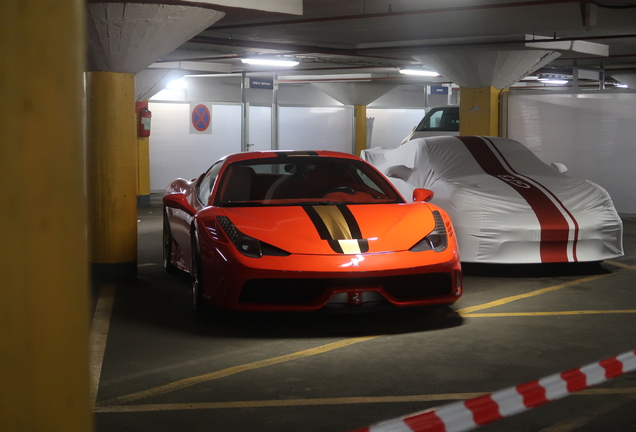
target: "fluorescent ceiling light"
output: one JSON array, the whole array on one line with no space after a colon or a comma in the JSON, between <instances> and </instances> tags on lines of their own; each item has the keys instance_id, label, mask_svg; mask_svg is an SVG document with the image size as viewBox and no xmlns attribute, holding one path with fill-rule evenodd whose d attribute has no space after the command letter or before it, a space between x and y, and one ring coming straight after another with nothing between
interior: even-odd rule
<instances>
[{"instance_id":1,"label":"fluorescent ceiling light","mask_svg":"<svg viewBox=\"0 0 636 432\"><path fill-rule=\"evenodd\" d=\"M624 84L620 83L615 83L614 86L620 88L628 88L628 86Z\"/></svg>"},{"instance_id":2,"label":"fluorescent ceiling light","mask_svg":"<svg viewBox=\"0 0 636 432\"><path fill-rule=\"evenodd\" d=\"M187 88L187 81L183 79L177 79L179 80L174 80L168 83L167 87L165 88L172 89L183 89Z\"/></svg>"},{"instance_id":3,"label":"fluorescent ceiling light","mask_svg":"<svg viewBox=\"0 0 636 432\"><path fill-rule=\"evenodd\" d=\"M248 64L266 66L276 66L291 67L296 66L300 63L298 61L288 60L269 59L251 58L245 58L241 60L242 62Z\"/></svg>"},{"instance_id":4,"label":"fluorescent ceiling light","mask_svg":"<svg viewBox=\"0 0 636 432\"><path fill-rule=\"evenodd\" d=\"M568 82L568 80L557 79L549 78L540 78L537 80L544 83L557 84L567 84Z\"/></svg>"},{"instance_id":5,"label":"fluorescent ceiling light","mask_svg":"<svg viewBox=\"0 0 636 432\"><path fill-rule=\"evenodd\" d=\"M403 74L410 75L427 76L432 77L436 77L440 75L439 73L432 71L420 69L400 69L399 72Z\"/></svg>"}]
</instances>

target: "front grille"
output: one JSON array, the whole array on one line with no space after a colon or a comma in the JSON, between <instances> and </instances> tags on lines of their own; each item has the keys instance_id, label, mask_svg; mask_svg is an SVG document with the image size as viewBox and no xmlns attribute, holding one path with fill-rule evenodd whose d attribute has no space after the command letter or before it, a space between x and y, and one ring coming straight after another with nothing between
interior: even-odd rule
<instances>
[{"instance_id":1,"label":"front grille","mask_svg":"<svg viewBox=\"0 0 636 432\"><path fill-rule=\"evenodd\" d=\"M244 284L239 297L239 303L261 303L284 304L301 304L310 303L315 300L323 294L325 290L324 285L313 279L254 279L248 281Z\"/></svg>"},{"instance_id":2,"label":"front grille","mask_svg":"<svg viewBox=\"0 0 636 432\"><path fill-rule=\"evenodd\" d=\"M393 276L389 277L302 279L255 279L247 281L244 285L239 296L239 303L280 304L307 304L319 298L328 288L350 288L381 287L390 295L399 301L411 301L452 294L452 273L427 273L425 274Z\"/></svg>"},{"instance_id":3,"label":"front grille","mask_svg":"<svg viewBox=\"0 0 636 432\"><path fill-rule=\"evenodd\" d=\"M427 273L429 274L409 275L400 276L392 278L388 278L384 286L385 291L394 297L400 300L415 300L452 294L452 277L451 273Z\"/></svg>"}]
</instances>

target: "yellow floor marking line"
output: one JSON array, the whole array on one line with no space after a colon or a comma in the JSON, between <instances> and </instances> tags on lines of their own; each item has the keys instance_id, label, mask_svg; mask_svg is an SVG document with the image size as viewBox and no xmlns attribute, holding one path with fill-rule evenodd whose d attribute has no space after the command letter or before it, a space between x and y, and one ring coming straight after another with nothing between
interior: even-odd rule
<instances>
[{"instance_id":1,"label":"yellow floor marking line","mask_svg":"<svg viewBox=\"0 0 636 432\"><path fill-rule=\"evenodd\" d=\"M90 367L91 401L94 407L97 396L106 344L109 328L115 289L115 284L107 284L100 287L99 294L89 336L90 362Z\"/></svg>"},{"instance_id":2,"label":"yellow floor marking line","mask_svg":"<svg viewBox=\"0 0 636 432\"><path fill-rule=\"evenodd\" d=\"M464 314L461 316L470 318L481 317L514 317L537 316L553 316L576 315L608 314L636 314L636 309L634 310L590 310L568 311L546 312L529 312L507 313L472 313Z\"/></svg>"},{"instance_id":3,"label":"yellow floor marking line","mask_svg":"<svg viewBox=\"0 0 636 432\"><path fill-rule=\"evenodd\" d=\"M615 273L607 273L609 274L595 275L571 281L558 285L537 290L528 293L507 297L480 305L463 308L455 311L461 315L467 314L476 311L494 307L509 303L518 300L536 296L568 287L606 277Z\"/></svg>"},{"instance_id":4,"label":"yellow floor marking line","mask_svg":"<svg viewBox=\"0 0 636 432\"><path fill-rule=\"evenodd\" d=\"M95 412L132 412L177 410L210 409L249 408L274 407L307 406L315 406L372 403L413 402L440 401L462 400L482 396L488 393L459 393L455 394L420 395L404 396L364 397L354 397L307 399L270 400L254 401L242 401L199 403L160 404L113 406L100 406L96 408Z\"/></svg>"},{"instance_id":5,"label":"yellow floor marking line","mask_svg":"<svg viewBox=\"0 0 636 432\"><path fill-rule=\"evenodd\" d=\"M636 269L636 265L630 265L614 261L610 260L606 260L605 263L611 264L611 265L625 269Z\"/></svg>"},{"instance_id":6,"label":"yellow floor marking line","mask_svg":"<svg viewBox=\"0 0 636 432\"><path fill-rule=\"evenodd\" d=\"M392 403L425 402L436 402L464 400L487 395L487 392L475 392L473 393L459 393L399 396L363 397L322 398L308 399L269 400L253 401L240 401L196 403L154 404L136 405L102 406L95 407L95 413L120 413L188 410L228 409L239 408L256 408L279 407L339 405L355 404ZM636 395L636 388L599 389L587 389L571 395L603 396L614 395Z\"/></svg>"},{"instance_id":7,"label":"yellow floor marking line","mask_svg":"<svg viewBox=\"0 0 636 432\"><path fill-rule=\"evenodd\" d=\"M200 383L225 377L242 372L302 358L312 356L381 337L382 335L361 337L348 339L297 352L290 354L255 362L232 367L206 374L177 381L161 386L138 392L110 399L99 403L99 406L123 404L141 399L163 394L188 387Z\"/></svg>"},{"instance_id":8,"label":"yellow floor marking line","mask_svg":"<svg viewBox=\"0 0 636 432\"><path fill-rule=\"evenodd\" d=\"M238 373L319 354L376 338L382 337L383 335L353 338L286 355L233 367L210 373L177 381L157 387L134 393L106 400L99 403L100 410L107 406L123 404L158 395L164 394L204 382L225 377ZM525 294L508 297L480 305L459 309L458 313L464 315L475 311L494 307L512 302L521 299L532 297L571 286L608 276L613 273L597 275L567 282L563 284L534 291Z\"/></svg>"}]
</instances>

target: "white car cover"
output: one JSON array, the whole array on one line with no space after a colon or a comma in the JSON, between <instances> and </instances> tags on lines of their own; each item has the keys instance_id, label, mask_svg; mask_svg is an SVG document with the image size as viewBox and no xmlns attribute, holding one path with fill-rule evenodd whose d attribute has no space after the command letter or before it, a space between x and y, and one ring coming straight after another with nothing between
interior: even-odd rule
<instances>
[{"instance_id":1,"label":"white car cover","mask_svg":"<svg viewBox=\"0 0 636 432\"><path fill-rule=\"evenodd\" d=\"M387 175L406 199L412 199L413 188L425 188L434 191L433 203L445 209L453 221L458 241L460 255L462 262L505 263L592 262L623 256L622 239L622 222L615 209L608 193L601 187L589 181L570 177L547 165L522 144L511 139L473 136L416 138L394 149L376 148L363 150L361 157Z\"/></svg>"}]
</instances>

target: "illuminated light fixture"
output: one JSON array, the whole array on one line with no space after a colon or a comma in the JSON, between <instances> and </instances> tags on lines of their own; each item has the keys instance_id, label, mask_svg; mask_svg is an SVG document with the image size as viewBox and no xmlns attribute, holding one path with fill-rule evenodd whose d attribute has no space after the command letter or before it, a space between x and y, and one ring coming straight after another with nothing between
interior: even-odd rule
<instances>
[{"instance_id":1,"label":"illuminated light fixture","mask_svg":"<svg viewBox=\"0 0 636 432\"><path fill-rule=\"evenodd\" d=\"M621 83L615 83L614 86L618 88L630 88L626 85Z\"/></svg>"},{"instance_id":2,"label":"illuminated light fixture","mask_svg":"<svg viewBox=\"0 0 636 432\"><path fill-rule=\"evenodd\" d=\"M187 88L187 82L183 79L177 79L179 80L174 80L168 83L169 84L165 88L172 89L183 89Z\"/></svg>"},{"instance_id":3,"label":"illuminated light fixture","mask_svg":"<svg viewBox=\"0 0 636 432\"><path fill-rule=\"evenodd\" d=\"M562 85L568 83L568 81L565 77L557 75L539 75L538 77L538 81L543 83L554 84L558 84Z\"/></svg>"},{"instance_id":4,"label":"illuminated light fixture","mask_svg":"<svg viewBox=\"0 0 636 432\"><path fill-rule=\"evenodd\" d=\"M419 69L401 69L398 71L402 74L409 75L423 76L434 77L440 76L440 74L436 72L427 70Z\"/></svg>"},{"instance_id":5,"label":"illuminated light fixture","mask_svg":"<svg viewBox=\"0 0 636 432\"><path fill-rule=\"evenodd\" d=\"M298 61L290 60L266 59L254 58L245 58L240 60L246 64L266 66L274 66L291 67L296 66L300 63Z\"/></svg>"},{"instance_id":6,"label":"illuminated light fixture","mask_svg":"<svg viewBox=\"0 0 636 432\"><path fill-rule=\"evenodd\" d=\"M551 78L539 78L538 81L543 83L556 84L561 84L559 85L567 84L568 82L568 80L559 79Z\"/></svg>"}]
</instances>

